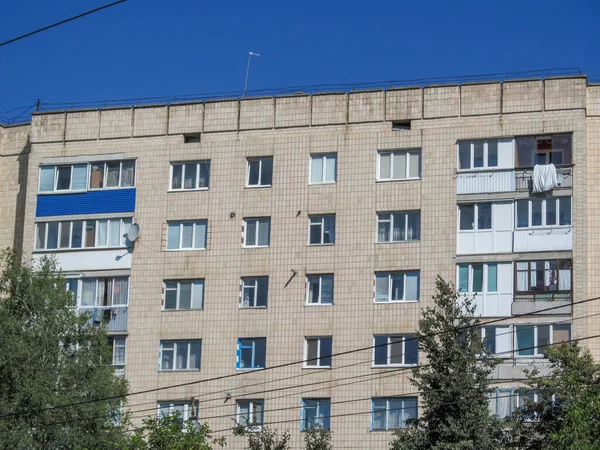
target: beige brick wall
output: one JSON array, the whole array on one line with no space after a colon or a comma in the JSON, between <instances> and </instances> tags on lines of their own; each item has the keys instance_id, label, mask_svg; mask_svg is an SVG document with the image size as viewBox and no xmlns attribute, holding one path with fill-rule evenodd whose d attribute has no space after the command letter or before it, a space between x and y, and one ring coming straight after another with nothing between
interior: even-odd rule
<instances>
[{"instance_id":1,"label":"beige brick wall","mask_svg":"<svg viewBox=\"0 0 600 450\"><path fill-rule=\"evenodd\" d=\"M574 300L598 294L592 260L599 251L593 220L588 220L589 202L596 201L597 189L588 180L588 170L600 170L595 159L600 141L597 119L588 118L580 102L579 80L552 80L552 92L570 92L563 110L556 98L551 111L545 111L542 80L378 91L211 102L200 104L81 112L77 120L96 130L100 138L72 141L63 136L76 121L64 113L34 115L32 135L34 142L29 164L25 230L34 230L38 164L43 157L93 155L118 152L137 159L137 200L135 218L142 230L132 258L126 373L133 392L183 383L197 383L129 398L134 411L152 407L141 403L195 397L200 400L200 414L217 431L231 428L236 399L265 398L265 421L292 433L294 449L300 449L300 398L330 397L335 449L386 449L391 433L370 431L370 398L415 392L408 380L409 373L371 368L372 350L335 357L332 370L311 370L293 366L235 376L236 338L267 336L267 367L303 359L303 336L333 336L334 353L372 346L373 333L409 333L416 328L421 308L429 306L437 274L454 281L456 248L456 141L460 139L572 132L574 163ZM421 273L421 303L384 305L373 303L373 273L377 271L418 269ZM376 211L421 209L421 241L408 243L375 244ZM198 373L158 373L157 368L160 339L202 339L202 370ZM376 182L376 159L378 149L422 149L422 178L418 181ZM188 312L160 312L162 280L171 278L205 278L205 310ZM177 219L209 219L206 251L166 252L166 221ZM168 192L169 161L211 159L211 182L209 191ZM239 310L238 303L240 276L269 275L269 307L264 310ZM335 306L305 307L305 274L335 273ZM243 217L271 216L271 243L268 249L243 249L240 240ZM336 213L336 244L328 247L307 247L309 214ZM274 155L273 187L263 189L245 189L246 157ZM337 152L338 157L337 184L308 185L310 153ZM574 322L577 337L592 332L594 319ZM203 131L201 143L185 144L180 133ZM390 121L412 119L410 131L392 131ZM230 448L243 449L244 443L226 431ZM574 308L574 318L595 310L590 305ZM25 233L24 249L31 252L34 232ZM137 129L155 137L138 137ZM224 404L225 393L234 397ZM597 342L592 348L600 356Z\"/></svg>"}]
</instances>

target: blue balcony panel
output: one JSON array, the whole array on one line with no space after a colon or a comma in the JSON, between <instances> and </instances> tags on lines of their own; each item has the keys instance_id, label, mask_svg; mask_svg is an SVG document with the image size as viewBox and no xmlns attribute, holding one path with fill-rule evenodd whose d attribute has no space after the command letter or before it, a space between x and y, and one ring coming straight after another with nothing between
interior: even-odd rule
<instances>
[{"instance_id":1,"label":"blue balcony panel","mask_svg":"<svg viewBox=\"0 0 600 450\"><path fill-rule=\"evenodd\" d=\"M133 213L135 209L136 193L136 188L130 189L120 189L91 191L80 193L49 195L38 195L37 200L36 217L60 216L73 215L115 213Z\"/></svg>"}]
</instances>

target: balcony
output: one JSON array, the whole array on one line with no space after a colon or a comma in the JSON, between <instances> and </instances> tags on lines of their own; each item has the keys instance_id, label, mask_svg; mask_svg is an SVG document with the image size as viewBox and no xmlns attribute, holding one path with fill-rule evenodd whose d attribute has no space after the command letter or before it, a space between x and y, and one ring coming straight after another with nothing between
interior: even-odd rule
<instances>
[{"instance_id":1,"label":"balcony","mask_svg":"<svg viewBox=\"0 0 600 450\"><path fill-rule=\"evenodd\" d=\"M457 194L475 194L526 191L531 192L533 167L525 168L491 169L482 169L457 172L456 176L457 182ZM573 184L573 169L572 165L557 166L557 175L559 188L572 188Z\"/></svg>"},{"instance_id":2,"label":"balcony","mask_svg":"<svg viewBox=\"0 0 600 450\"><path fill-rule=\"evenodd\" d=\"M536 313L542 315L546 314L551 315L572 314L572 292L551 292L529 293L521 293L517 292L514 296L512 306L512 315ZM549 308L556 308L549 311L542 311Z\"/></svg>"},{"instance_id":3,"label":"balcony","mask_svg":"<svg viewBox=\"0 0 600 450\"><path fill-rule=\"evenodd\" d=\"M92 326L100 326L105 325L107 333L126 332L128 323L128 306L112 307L80 308L78 313L86 313L90 316L88 324Z\"/></svg>"},{"instance_id":4,"label":"balcony","mask_svg":"<svg viewBox=\"0 0 600 450\"><path fill-rule=\"evenodd\" d=\"M573 249L572 238L573 235L571 226L564 226L562 227L552 227L533 229L518 229L513 232L513 252L519 252L561 251L569 251Z\"/></svg>"}]
</instances>

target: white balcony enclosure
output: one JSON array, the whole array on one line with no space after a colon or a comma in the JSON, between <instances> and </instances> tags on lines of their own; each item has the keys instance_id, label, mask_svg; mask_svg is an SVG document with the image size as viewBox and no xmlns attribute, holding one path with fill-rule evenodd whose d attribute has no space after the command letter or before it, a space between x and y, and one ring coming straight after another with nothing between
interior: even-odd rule
<instances>
[{"instance_id":1,"label":"white balcony enclosure","mask_svg":"<svg viewBox=\"0 0 600 450\"><path fill-rule=\"evenodd\" d=\"M457 267L457 283L460 293L460 299L463 300L467 297L472 298L476 306L475 315L485 317L501 317L510 316L512 312L513 292L513 264L509 262L507 263L494 263L460 264Z\"/></svg>"},{"instance_id":2,"label":"white balcony enclosure","mask_svg":"<svg viewBox=\"0 0 600 450\"><path fill-rule=\"evenodd\" d=\"M33 257L34 261L40 260L43 256L50 255L55 257L58 267L65 272L72 272L102 270L123 269L131 269L131 252L126 248L118 248L116 249L97 250L95 249L87 250L65 251L56 251L34 252Z\"/></svg>"},{"instance_id":3,"label":"white balcony enclosure","mask_svg":"<svg viewBox=\"0 0 600 450\"><path fill-rule=\"evenodd\" d=\"M573 235L571 226L565 227L554 227L530 229L518 229L514 231L514 239L513 252L531 252L573 250L572 237Z\"/></svg>"},{"instance_id":4,"label":"white balcony enclosure","mask_svg":"<svg viewBox=\"0 0 600 450\"><path fill-rule=\"evenodd\" d=\"M513 215L514 209L513 202L499 202L493 203L470 205L460 205L458 213L459 218L457 242L457 254L511 253L513 247L512 236L514 219ZM474 214L469 208L474 207ZM483 206L486 205L485 212Z\"/></svg>"}]
</instances>

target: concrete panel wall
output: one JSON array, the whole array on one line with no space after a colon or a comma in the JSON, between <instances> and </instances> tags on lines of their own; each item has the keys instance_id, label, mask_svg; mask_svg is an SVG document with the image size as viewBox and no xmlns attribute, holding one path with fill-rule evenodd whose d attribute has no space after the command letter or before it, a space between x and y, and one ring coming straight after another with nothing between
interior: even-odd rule
<instances>
[{"instance_id":1,"label":"concrete panel wall","mask_svg":"<svg viewBox=\"0 0 600 450\"><path fill-rule=\"evenodd\" d=\"M451 117L455 117L459 115L460 94L458 85L456 86L450 86L428 87L424 88L424 100L425 104L424 109L424 118L427 119Z\"/></svg>"},{"instance_id":2,"label":"concrete panel wall","mask_svg":"<svg viewBox=\"0 0 600 450\"><path fill-rule=\"evenodd\" d=\"M275 114L274 107L275 103L274 98L270 97L271 98L242 100L240 104L240 130L274 128L274 118Z\"/></svg>"},{"instance_id":3,"label":"concrete panel wall","mask_svg":"<svg viewBox=\"0 0 600 450\"><path fill-rule=\"evenodd\" d=\"M100 111L86 111L82 112L71 112L66 115L66 133L65 140L82 140L97 139L99 135L99 125Z\"/></svg>"},{"instance_id":4,"label":"concrete panel wall","mask_svg":"<svg viewBox=\"0 0 600 450\"><path fill-rule=\"evenodd\" d=\"M309 126L311 123L311 110L312 96L298 96L280 97L276 98L276 110L275 127L277 128L288 127L296 127Z\"/></svg>"},{"instance_id":5,"label":"concrete panel wall","mask_svg":"<svg viewBox=\"0 0 600 450\"><path fill-rule=\"evenodd\" d=\"M549 111L553 110L572 109L585 108L586 100L586 91L587 81L586 77L579 77L575 78L545 79L545 110Z\"/></svg>"},{"instance_id":6,"label":"concrete panel wall","mask_svg":"<svg viewBox=\"0 0 600 450\"><path fill-rule=\"evenodd\" d=\"M133 135L136 137L149 136L153 136L167 134L167 128L168 106L160 106L158 107L150 107L134 108L134 126Z\"/></svg>"},{"instance_id":7,"label":"concrete panel wall","mask_svg":"<svg viewBox=\"0 0 600 450\"><path fill-rule=\"evenodd\" d=\"M508 81L503 83L503 113L531 112L543 110L543 104L544 100L543 91L543 84L542 80L525 80L523 81Z\"/></svg>"},{"instance_id":8,"label":"concrete panel wall","mask_svg":"<svg viewBox=\"0 0 600 450\"><path fill-rule=\"evenodd\" d=\"M176 105L171 105L169 109L168 134L195 133L203 131L203 122L204 104L200 103L194 103L196 104Z\"/></svg>"},{"instance_id":9,"label":"concrete panel wall","mask_svg":"<svg viewBox=\"0 0 600 450\"><path fill-rule=\"evenodd\" d=\"M422 117L423 103L423 90L420 88L409 88L407 89L394 90L394 89L386 91L386 120L400 120L421 119Z\"/></svg>"},{"instance_id":10,"label":"concrete panel wall","mask_svg":"<svg viewBox=\"0 0 600 450\"><path fill-rule=\"evenodd\" d=\"M62 141L65 137L65 123L66 113L62 112L57 112L57 113L34 115L32 116L31 135L31 142L53 142Z\"/></svg>"},{"instance_id":11,"label":"concrete panel wall","mask_svg":"<svg viewBox=\"0 0 600 450\"><path fill-rule=\"evenodd\" d=\"M502 84L498 83L482 84L471 84L461 86L461 115L465 116L469 116L493 114L500 114L501 106Z\"/></svg>"},{"instance_id":12,"label":"concrete panel wall","mask_svg":"<svg viewBox=\"0 0 600 450\"><path fill-rule=\"evenodd\" d=\"M204 132L233 131L237 129L238 125L238 108L239 102L236 100L230 100L226 101L207 102L205 105L204 115Z\"/></svg>"},{"instance_id":13,"label":"concrete panel wall","mask_svg":"<svg viewBox=\"0 0 600 450\"><path fill-rule=\"evenodd\" d=\"M384 109L385 97L385 91L380 91L378 92L367 92L349 93L349 123L373 122L382 121L384 120L385 113Z\"/></svg>"},{"instance_id":14,"label":"concrete panel wall","mask_svg":"<svg viewBox=\"0 0 600 450\"><path fill-rule=\"evenodd\" d=\"M589 85L586 92L586 110L588 116L600 116L600 84L596 84L594 85Z\"/></svg>"},{"instance_id":15,"label":"concrete panel wall","mask_svg":"<svg viewBox=\"0 0 600 450\"><path fill-rule=\"evenodd\" d=\"M322 95L313 95L312 116L312 125L341 124L345 124L347 121L347 94L322 94Z\"/></svg>"},{"instance_id":16,"label":"concrete panel wall","mask_svg":"<svg viewBox=\"0 0 600 450\"><path fill-rule=\"evenodd\" d=\"M133 108L128 108L124 109L102 110L101 113L100 136L101 139L131 137L133 128Z\"/></svg>"}]
</instances>

